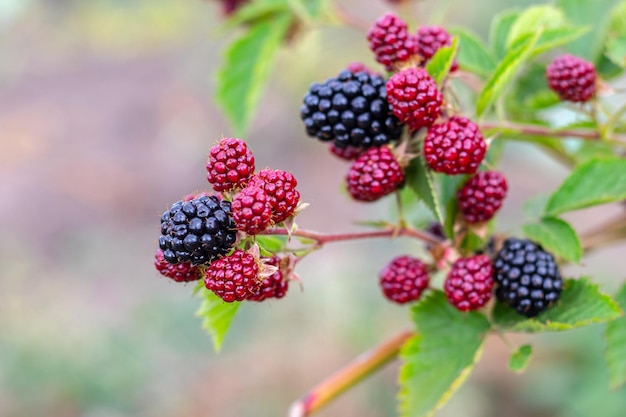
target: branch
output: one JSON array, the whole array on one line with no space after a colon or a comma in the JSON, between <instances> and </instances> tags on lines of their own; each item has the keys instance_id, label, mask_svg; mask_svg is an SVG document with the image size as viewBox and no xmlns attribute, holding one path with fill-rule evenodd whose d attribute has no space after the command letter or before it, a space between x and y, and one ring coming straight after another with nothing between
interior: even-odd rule
<instances>
[{"instance_id":1,"label":"branch","mask_svg":"<svg viewBox=\"0 0 626 417\"><path fill-rule=\"evenodd\" d=\"M540 136L563 137L575 137L581 139L602 141L602 137L599 131L592 129L566 129L560 130L538 125L524 124L509 122L498 123L490 122L481 123L481 129L509 130L518 133L529 135ZM622 135L613 135L611 140L606 141L617 146L626 146L626 136Z\"/></svg>"},{"instance_id":2,"label":"branch","mask_svg":"<svg viewBox=\"0 0 626 417\"><path fill-rule=\"evenodd\" d=\"M319 245L323 245L327 243L370 238L391 238L399 236L405 236L421 240L432 245L438 245L445 241L445 240L427 232L407 227L399 227L373 231L348 233L326 234L308 230L298 229L290 233L286 228L277 228L265 230L261 235L289 235L312 239Z\"/></svg>"},{"instance_id":3,"label":"branch","mask_svg":"<svg viewBox=\"0 0 626 417\"><path fill-rule=\"evenodd\" d=\"M411 331L405 331L398 334L367 352L359 356L344 367L317 385L299 400L293 403L289 412L289 417L306 417L318 410L348 389L352 387L375 371L395 358L398 354L402 345L415 333Z\"/></svg>"},{"instance_id":4,"label":"branch","mask_svg":"<svg viewBox=\"0 0 626 417\"><path fill-rule=\"evenodd\" d=\"M623 241L626 237L626 215L623 215L606 222L600 226L581 235L580 238L583 249L586 253L617 242Z\"/></svg>"}]
</instances>

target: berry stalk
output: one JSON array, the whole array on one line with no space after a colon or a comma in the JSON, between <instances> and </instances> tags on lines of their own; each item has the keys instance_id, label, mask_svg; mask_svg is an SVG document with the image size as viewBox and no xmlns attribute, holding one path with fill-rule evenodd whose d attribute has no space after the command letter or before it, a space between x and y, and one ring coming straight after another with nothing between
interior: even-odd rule
<instances>
[{"instance_id":1,"label":"berry stalk","mask_svg":"<svg viewBox=\"0 0 626 417\"><path fill-rule=\"evenodd\" d=\"M432 245L439 245L446 240L425 231L422 231L407 227L398 227L381 230L362 232L327 234L303 229L299 229L291 232L285 228L278 228L265 230L259 235L290 235L314 240L319 247L327 243L361 239L372 238L390 238L400 236L404 236L409 237L423 241Z\"/></svg>"},{"instance_id":2,"label":"berry stalk","mask_svg":"<svg viewBox=\"0 0 626 417\"><path fill-rule=\"evenodd\" d=\"M575 137L580 139L593 140L602 140L601 133L593 129L575 129L557 130L547 127L509 122L502 123L484 122L479 127L484 130L508 130L523 134L534 136L569 137ZM610 141L610 143L616 146L626 147L626 135L613 135Z\"/></svg>"},{"instance_id":3,"label":"berry stalk","mask_svg":"<svg viewBox=\"0 0 626 417\"><path fill-rule=\"evenodd\" d=\"M317 385L299 400L293 403L290 409L289 417L304 417L312 414L330 402L338 396L395 358L406 341L415 334L411 331L404 331L394 336L388 340L359 356L349 363L344 367Z\"/></svg>"}]
</instances>

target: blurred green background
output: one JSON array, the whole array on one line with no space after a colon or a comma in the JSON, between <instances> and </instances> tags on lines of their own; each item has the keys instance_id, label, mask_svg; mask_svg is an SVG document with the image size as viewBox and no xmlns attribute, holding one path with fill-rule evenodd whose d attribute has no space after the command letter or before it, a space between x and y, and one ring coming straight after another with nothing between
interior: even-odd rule
<instances>
[{"instance_id":1,"label":"blurred green background","mask_svg":"<svg viewBox=\"0 0 626 417\"><path fill-rule=\"evenodd\" d=\"M407 310L388 303L379 294L376 273L392 256L422 251L415 242L404 240L342 243L312 255L298 266L304 290L293 285L286 299L243 307L219 357L194 314L200 302L191 296L191 288L160 277L152 267L161 211L186 193L207 188L204 165L209 146L220 137L233 134L212 98L221 51L234 34L223 29L217 2L196 0L1 0L0 11L0 265L0 417L234 416L249 417L286 415L289 404L324 377L373 344L409 326ZM340 190L347 165L329 155L325 147L305 136L299 117L299 103L310 82L324 80L355 59L372 63L363 33L348 28L320 27L298 38L280 57L247 138L259 166L292 170L304 199L312 205L298 219L299 226L322 231L355 230L354 221L383 219L394 214L387 200L372 204L353 203ZM602 360L601 325L565 334L511 338L513 344L531 341L537 344L531 368L521 377L506 370L509 349L499 338L490 339L475 373L439 416L624 416L626 390L610 392ZM522 203L529 197L555 188L567 171L526 144L510 144L502 165L512 187L499 220L499 231L516 232L523 220ZM432 22L469 26L484 38L492 16L504 9L538 2L489 0L474 2L457 1L416 1L407 9L415 24ZM395 416L396 362L320 412L319 416ZM613 291L625 275L622 244L586 257L582 265L567 269L567 275L594 274L606 291ZM369 23L391 7L382 1L339 1ZM566 216L580 230L590 228L620 208L602 207Z\"/></svg>"}]
</instances>

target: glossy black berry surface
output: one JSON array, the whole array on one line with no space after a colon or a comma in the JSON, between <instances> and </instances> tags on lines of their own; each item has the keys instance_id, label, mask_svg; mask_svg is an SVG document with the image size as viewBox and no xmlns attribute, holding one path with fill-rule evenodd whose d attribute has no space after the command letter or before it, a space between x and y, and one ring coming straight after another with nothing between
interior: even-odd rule
<instances>
[{"instance_id":1,"label":"glossy black berry surface","mask_svg":"<svg viewBox=\"0 0 626 417\"><path fill-rule=\"evenodd\" d=\"M398 139L401 135L402 125L398 119L394 116L388 103L385 81L382 77L364 72L353 73L348 70L344 70L336 77L329 79L322 84L316 83L312 85L303 100L301 115L307 134L320 140L326 142L334 141L335 145L341 148L350 146L360 148L377 147Z\"/></svg>"},{"instance_id":2,"label":"glossy black berry surface","mask_svg":"<svg viewBox=\"0 0 626 417\"><path fill-rule=\"evenodd\" d=\"M159 239L159 246L163 252L163 257L168 263L176 264L188 261L193 265L206 264L228 253L236 241L237 230L231 215L231 204L227 201L220 201L216 196L202 196L188 201L179 201L173 204L169 210L163 213L161 220L161 235Z\"/></svg>"},{"instance_id":3,"label":"glossy black berry surface","mask_svg":"<svg viewBox=\"0 0 626 417\"><path fill-rule=\"evenodd\" d=\"M497 299L513 308L519 313L529 317L535 316L550 307L560 298L563 282L558 266L552 254L546 251L538 244L529 240L509 238L504 243L502 248L497 254L494 260L494 277L497 287L496 293Z\"/></svg>"}]
</instances>

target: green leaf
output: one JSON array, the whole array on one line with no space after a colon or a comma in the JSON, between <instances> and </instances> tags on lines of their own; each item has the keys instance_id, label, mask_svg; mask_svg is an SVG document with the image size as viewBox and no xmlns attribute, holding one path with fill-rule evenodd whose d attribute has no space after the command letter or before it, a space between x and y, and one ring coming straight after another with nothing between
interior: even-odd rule
<instances>
[{"instance_id":1,"label":"green leaf","mask_svg":"<svg viewBox=\"0 0 626 417\"><path fill-rule=\"evenodd\" d=\"M465 235L461 243L460 248L462 251L462 253L474 253L480 249L481 249L487 244L486 239L480 236L471 229L469 229Z\"/></svg>"},{"instance_id":2,"label":"green leaf","mask_svg":"<svg viewBox=\"0 0 626 417\"><path fill-rule=\"evenodd\" d=\"M510 370L518 373L522 372L526 369L529 364L531 358L532 352L532 346L527 344L521 346L510 356L509 365Z\"/></svg>"},{"instance_id":3,"label":"green leaf","mask_svg":"<svg viewBox=\"0 0 626 417\"><path fill-rule=\"evenodd\" d=\"M556 256L572 262L579 262L582 255L582 248L576 232L570 224L561 219L553 217L545 217L538 222L524 225L523 228L526 237L538 242L547 250L551 252Z\"/></svg>"},{"instance_id":4,"label":"green leaf","mask_svg":"<svg viewBox=\"0 0 626 417\"><path fill-rule=\"evenodd\" d=\"M526 107L538 110L544 109L560 104L560 99L558 95L553 91L549 89L543 89L531 95L524 100L524 104Z\"/></svg>"},{"instance_id":5,"label":"green leaf","mask_svg":"<svg viewBox=\"0 0 626 417\"><path fill-rule=\"evenodd\" d=\"M593 159L602 158L612 158L614 155L614 149L612 145L604 142L598 141L581 141L580 146L575 150L574 155L578 163L583 163Z\"/></svg>"},{"instance_id":6,"label":"green leaf","mask_svg":"<svg viewBox=\"0 0 626 417\"><path fill-rule=\"evenodd\" d=\"M533 6L528 8L522 12L512 26L508 34L506 43L507 47L513 46L520 38L550 29L559 28L565 24L565 18L563 12L559 9L551 5L541 5L539 6Z\"/></svg>"},{"instance_id":7,"label":"green leaf","mask_svg":"<svg viewBox=\"0 0 626 417\"><path fill-rule=\"evenodd\" d=\"M529 319L519 314L513 309L501 303L496 303L492 315L493 324L502 331L523 332L535 333L533 332L563 331L612 320L618 317L622 314L618 304L608 296L600 292L597 284L592 283L586 278L581 278L577 280L569 279L564 281L564 287L559 301L553 306L533 318Z\"/></svg>"},{"instance_id":8,"label":"green leaf","mask_svg":"<svg viewBox=\"0 0 626 417\"><path fill-rule=\"evenodd\" d=\"M439 200L445 209L445 220L443 224L445 233L448 238L453 239L454 237L454 227L458 211L457 196L457 192L460 186L466 181L469 176L467 175L456 175L452 176L441 174L437 174L435 178L438 185L439 183Z\"/></svg>"},{"instance_id":9,"label":"green leaf","mask_svg":"<svg viewBox=\"0 0 626 417\"><path fill-rule=\"evenodd\" d=\"M571 53L596 63L601 56L604 41L606 37L611 8L616 4L616 0L557 0L556 4L564 13L568 21L575 25L592 27L594 30L587 33L583 36L567 45L566 50Z\"/></svg>"},{"instance_id":10,"label":"green leaf","mask_svg":"<svg viewBox=\"0 0 626 417\"><path fill-rule=\"evenodd\" d=\"M433 179L433 175L430 170L426 167L425 162L421 156L412 159L406 171L406 176L407 184L432 213L436 220L442 224L444 223L439 203L435 191Z\"/></svg>"},{"instance_id":11,"label":"green leaf","mask_svg":"<svg viewBox=\"0 0 626 417\"><path fill-rule=\"evenodd\" d=\"M254 23L255 20L271 19L275 14L288 11L289 8L287 0L266 0L264 1L256 1L245 4L234 13L226 22L226 27L229 28L249 23Z\"/></svg>"},{"instance_id":12,"label":"green leaf","mask_svg":"<svg viewBox=\"0 0 626 417\"><path fill-rule=\"evenodd\" d=\"M545 207L550 196L546 194L538 194L531 197L524 202L523 207L523 211L525 216L529 219L534 220L539 219L543 217L545 212Z\"/></svg>"},{"instance_id":13,"label":"green leaf","mask_svg":"<svg viewBox=\"0 0 626 417\"><path fill-rule=\"evenodd\" d=\"M606 47L606 55L614 64L623 68L626 68L626 34L618 37L608 40Z\"/></svg>"},{"instance_id":14,"label":"green leaf","mask_svg":"<svg viewBox=\"0 0 626 417\"><path fill-rule=\"evenodd\" d=\"M496 59L502 59L506 54L507 49L506 44L511 28L520 15L520 12L516 10L509 10L496 15L492 21L490 29L489 42Z\"/></svg>"},{"instance_id":15,"label":"green leaf","mask_svg":"<svg viewBox=\"0 0 626 417\"><path fill-rule=\"evenodd\" d=\"M477 100L476 111L477 116L480 117L496 99L502 95L504 89L509 86L517 71L530 56L537 40L541 33L537 32L534 37L525 42L516 48L510 50L506 56L498 65L495 71L482 90Z\"/></svg>"},{"instance_id":16,"label":"green leaf","mask_svg":"<svg viewBox=\"0 0 626 417\"><path fill-rule=\"evenodd\" d=\"M477 312L464 313L457 310L448 303L444 294L440 291L434 291L412 308L412 316L419 333L405 344L400 355L403 362L399 378L400 388L399 397L400 403L399 408L401 417L416 417L430 415L444 404L469 375L473 366L480 357L483 343L490 326L485 317Z\"/></svg>"},{"instance_id":17,"label":"green leaf","mask_svg":"<svg viewBox=\"0 0 626 417\"><path fill-rule=\"evenodd\" d=\"M534 47L532 56L536 56L547 51L567 44L578 39L585 34L589 32L589 27L565 27L563 28L549 29L542 33L535 47Z\"/></svg>"},{"instance_id":18,"label":"green leaf","mask_svg":"<svg viewBox=\"0 0 626 417\"><path fill-rule=\"evenodd\" d=\"M233 319L240 306L240 302L226 303L212 292L205 288L201 295L203 300L195 316L202 318L202 327L212 336L215 351L219 353L224 339L229 329Z\"/></svg>"},{"instance_id":19,"label":"green leaf","mask_svg":"<svg viewBox=\"0 0 626 417\"><path fill-rule=\"evenodd\" d=\"M472 33L462 29L455 28L449 31L458 37L459 43L457 58L458 63L461 68L470 72L483 76L488 76L496 67L496 63L494 58L491 53L487 48L482 40Z\"/></svg>"},{"instance_id":20,"label":"green leaf","mask_svg":"<svg viewBox=\"0 0 626 417\"><path fill-rule=\"evenodd\" d=\"M256 237L256 241L261 248L269 252L274 253L280 252L285 246L287 242L287 236L258 235Z\"/></svg>"},{"instance_id":21,"label":"green leaf","mask_svg":"<svg viewBox=\"0 0 626 417\"><path fill-rule=\"evenodd\" d=\"M439 48L435 54L431 59L426 66L427 71L435 81L440 88L449 72L458 50L458 38L453 36L451 46L446 46Z\"/></svg>"},{"instance_id":22,"label":"green leaf","mask_svg":"<svg viewBox=\"0 0 626 417\"><path fill-rule=\"evenodd\" d=\"M299 3L304 10L313 18L318 17L323 9L325 0L288 0L292 2Z\"/></svg>"},{"instance_id":23,"label":"green leaf","mask_svg":"<svg viewBox=\"0 0 626 417\"><path fill-rule=\"evenodd\" d=\"M605 335L607 343L605 355L608 367L610 379L610 385L614 389L626 384L626 316L623 316L615 321L608 322ZM626 285L624 283L616 296L616 300L619 304L622 310L626 311Z\"/></svg>"},{"instance_id":24,"label":"green leaf","mask_svg":"<svg viewBox=\"0 0 626 417\"><path fill-rule=\"evenodd\" d=\"M258 21L245 34L230 45L225 54L225 60L218 75L218 84L216 92L216 100L232 123L236 135L243 137L254 112L258 106L263 86L269 75L274 57L292 22L291 15L283 13L275 16L271 19Z\"/></svg>"},{"instance_id":25,"label":"green leaf","mask_svg":"<svg viewBox=\"0 0 626 417\"><path fill-rule=\"evenodd\" d=\"M592 206L626 199L626 159L616 158L596 158L578 166L564 181L552 195L546 207L547 214L553 215Z\"/></svg>"}]
</instances>

